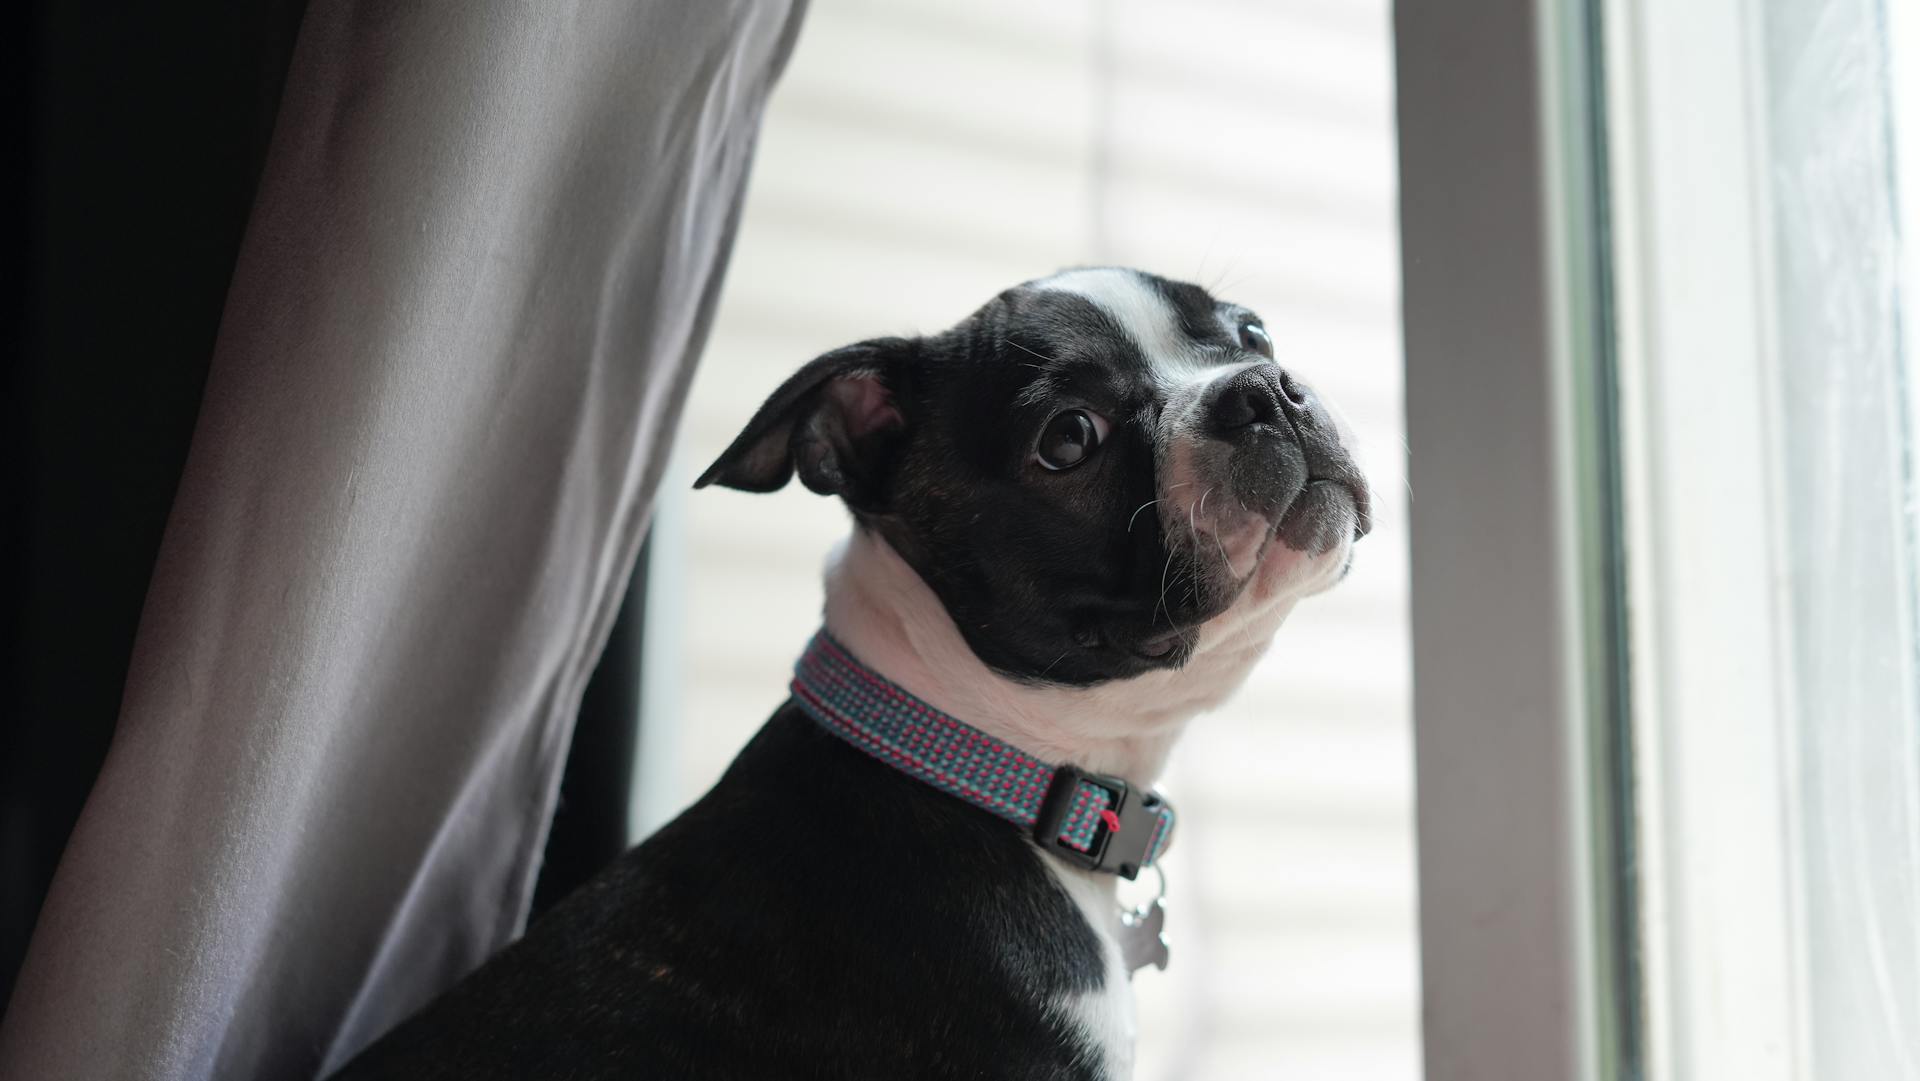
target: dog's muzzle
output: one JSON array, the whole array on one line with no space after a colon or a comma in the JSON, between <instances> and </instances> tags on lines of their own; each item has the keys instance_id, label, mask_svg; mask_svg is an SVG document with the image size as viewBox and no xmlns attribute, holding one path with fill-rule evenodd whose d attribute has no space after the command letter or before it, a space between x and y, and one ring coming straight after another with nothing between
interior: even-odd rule
<instances>
[{"instance_id":1,"label":"dog's muzzle","mask_svg":"<svg viewBox=\"0 0 1920 1081\"><path fill-rule=\"evenodd\" d=\"M1311 389L1274 362L1252 364L1210 385L1197 409L1204 434L1230 448L1223 469L1228 491L1240 504L1276 523L1280 538L1291 547L1317 552L1333 546L1342 523L1356 540L1372 527L1370 491L1346 444L1337 418Z\"/></svg>"}]
</instances>

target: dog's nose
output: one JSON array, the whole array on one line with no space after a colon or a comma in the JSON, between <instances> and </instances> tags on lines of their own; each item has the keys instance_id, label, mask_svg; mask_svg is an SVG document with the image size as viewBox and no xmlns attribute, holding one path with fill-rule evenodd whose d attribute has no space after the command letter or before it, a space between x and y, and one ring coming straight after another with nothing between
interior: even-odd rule
<instances>
[{"instance_id":1,"label":"dog's nose","mask_svg":"<svg viewBox=\"0 0 1920 1081\"><path fill-rule=\"evenodd\" d=\"M1311 392L1288 372L1276 367L1279 392L1284 406L1290 413L1302 413L1308 410L1311 404Z\"/></svg>"},{"instance_id":2,"label":"dog's nose","mask_svg":"<svg viewBox=\"0 0 1920 1081\"><path fill-rule=\"evenodd\" d=\"M1283 411L1296 414L1307 409L1310 402L1309 392L1276 364L1262 364L1245 369L1223 380L1213 388L1206 413L1212 433L1222 437L1231 437L1256 424L1278 426Z\"/></svg>"},{"instance_id":3,"label":"dog's nose","mask_svg":"<svg viewBox=\"0 0 1920 1081\"><path fill-rule=\"evenodd\" d=\"M1256 424L1275 425L1280 419L1280 402L1277 382L1264 370L1266 365L1246 369L1220 381L1213 389L1207 413L1212 431L1215 435L1230 436Z\"/></svg>"}]
</instances>

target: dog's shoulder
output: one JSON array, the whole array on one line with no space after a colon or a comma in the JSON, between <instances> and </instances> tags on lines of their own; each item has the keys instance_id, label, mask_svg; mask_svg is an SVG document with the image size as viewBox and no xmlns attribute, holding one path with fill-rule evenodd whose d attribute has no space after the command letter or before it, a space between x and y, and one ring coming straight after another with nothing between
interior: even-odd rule
<instances>
[{"instance_id":1,"label":"dog's shoulder","mask_svg":"<svg viewBox=\"0 0 1920 1081\"><path fill-rule=\"evenodd\" d=\"M340 1078L675 1076L689 1078L902 1077L1102 1078L1104 1053L1060 1004L1096 995L1110 978L1103 943L1037 851L1007 824L900 773L821 730L790 704L774 715L708 795L534 924L527 935L350 1064Z\"/></svg>"}]
</instances>

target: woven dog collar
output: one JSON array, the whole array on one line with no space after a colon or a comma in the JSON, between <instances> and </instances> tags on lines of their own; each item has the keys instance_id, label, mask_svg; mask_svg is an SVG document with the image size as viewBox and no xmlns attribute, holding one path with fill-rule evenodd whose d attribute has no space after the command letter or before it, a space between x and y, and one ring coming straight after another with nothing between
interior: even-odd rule
<instances>
[{"instance_id":1,"label":"woven dog collar","mask_svg":"<svg viewBox=\"0 0 1920 1081\"><path fill-rule=\"evenodd\" d=\"M1173 808L1155 792L1134 790L1124 779L1087 772L1071 765L1052 766L937 710L857 661L823 629L816 634L796 666L792 690L796 703L822 727L874 757L938 789L992 813L1028 831L1045 850L1078 866L1133 878L1157 859L1169 840L1175 820Z\"/></svg>"}]
</instances>

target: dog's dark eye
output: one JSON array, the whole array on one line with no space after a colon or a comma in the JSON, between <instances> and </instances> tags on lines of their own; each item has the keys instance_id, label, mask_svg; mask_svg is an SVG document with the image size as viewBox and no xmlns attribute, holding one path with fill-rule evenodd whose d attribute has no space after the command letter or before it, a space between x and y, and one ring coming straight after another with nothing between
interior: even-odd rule
<instances>
[{"instance_id":1,"label":"dog's dark eye","mask_svg":"<svg viewBox=\"0 0 1920 1081\"><path fill-rule=\"evenodd\" d=\"M1270 359L1274 357L1273 344L1265 328L1259 322L1249 321L1241 326L1239 334L1240 343L1243 348L1260 354Z\"/></svg>"},{"instance_id":2,"label":"dog's dark eye","mask_svg":"<svg viewBox=\"0 0 1920 1081\"><path fill-rule=\"evenodd\" d=\"M1080 464L1088 458L1104 439L1108 429L1106 419L1084 410L1072 409L1058 414L1048 421L1041 434L1034 459L1045 468L1056 471L1068 469Z\"/></svg>"}]
</instances>

